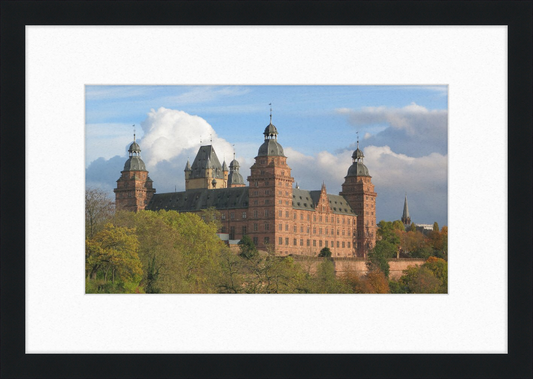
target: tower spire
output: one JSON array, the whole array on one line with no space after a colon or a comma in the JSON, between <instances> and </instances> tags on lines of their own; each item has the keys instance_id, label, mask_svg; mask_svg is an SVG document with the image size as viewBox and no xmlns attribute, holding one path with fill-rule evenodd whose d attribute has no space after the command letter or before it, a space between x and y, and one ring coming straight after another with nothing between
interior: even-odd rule
<instances>
[{"instance_id":1,"label":"tower spire","mask_svg":"<svg viewBox=\"0 0 533 379\"><path fill-rule=\"evenodd\" d=\"M133 138L133 142L137 141L136 140L136 135L135 124L133 124L133 129L134 133Z\"/></svg>"},{"instance_id":2,"label":"tower spire","mask_svg":"<svg viewBox=\"0 0 533 379\"><path fill-rule=\"evenodd\" d=\"M404 225L406 226L411 224L411 219L409 214L408 203L406 193L405 196L403 212L401 220Z\"/></svg>"},{"instance_id":3,"label":"tower spire","mask_svg":"<svg viewBox=\"0 0 533 379\"><path fill-rule=\"evenodd\" d=\"M270 125L272 122L272 103L269 103L270 107Z\"/></svg>"}]
</instances>

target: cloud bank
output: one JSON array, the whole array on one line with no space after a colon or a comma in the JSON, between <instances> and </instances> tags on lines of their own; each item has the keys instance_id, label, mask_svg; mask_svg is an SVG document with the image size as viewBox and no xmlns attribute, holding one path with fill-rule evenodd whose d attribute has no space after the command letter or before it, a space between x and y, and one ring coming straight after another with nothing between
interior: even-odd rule
<instances>
[{"instance_id":1,"label":"cloud bank","mask_svg":"<svg viewBox=\"0 0 533 379\"><path fill-rule=\"evenodd\" d=\"M382 122L388 124L384 130L376 134L367 136L360 144L365 154L365 161L378 194L377 219L394 220L401 218L404 197L407 192L411 216L414 222L447 224L447 154L446 133L447 111L430 111L414 104L407 107L399 109L383 108L366 108L361 111L337 110L340 114L345 114L349 123L355 126L363 126L374 123ZM188 157L192 163L200 146L212 143L221 161L225 158L228 165L233 156L233 148L231 143L219 137L213 127L202 118L179 110L160 108L151 110L141 125L145 136L139 141L142 151L142 156L158 193L184 190L184 168ZM329 193L336 194L341 191L341 185L352 161L353 146L335 152L321 151L310 155L306 155L291 147L289 142L281 142L294 178L302 189L317 190L325 182ZM109 159L99 158L92 162L87 169L87 186L100 187L109 192L111 196L127 156L116 156ZM236 156L241 165L241 173L246 179L261 141L248 143L236 152L244 152L245 156Z\"/></svg>"},{"instance_id":2,"label":"cloud bank","mask_svg":"<svg viewBox=\"0 0 533 379\"><path fill-rule=\"evenodd\" d=\"M214 129L203 118L178 110L174 110L161 107L156 110L152 109L145 120L141 124L144 135L138 142L141 147L141 156L147 167L150 176L154 181L154 186L159 193L184 190L185 186L184 177L184 170L187 159L192 163L200 146L209 144L213 145L221 163L225 158L228 165L233 158L233 147L228 141L219 137ZM127 157L127 155L113 157L107 160L101 157L93 161L86 170L86 185L101 188L108 192L111 196ZM236 156L242 165L251 163L247 159ZM242 170L243 175L247 174L246 170Z\"/></svg>"},{"instance_id":3,"label":"cloud bank","mask_svg":"<svg viewBox=\"0 0 533 379\"><path fill-rule=\"evenodd\" d=\"M397 153L404 154L414 157L421 157L436 152L443 155L447 155L447 128L448 114L447 110L430 110L414 103L402 108L374 107L366 107L359 110L353 110L345 108L337 109L336 113L346 116L348 123L360 130L369 130L364 136L365 145L388 146ZM353 150L354 145L348 147ZM377 132L371 133L377 128Z\"/></svg>"}]
</instances>

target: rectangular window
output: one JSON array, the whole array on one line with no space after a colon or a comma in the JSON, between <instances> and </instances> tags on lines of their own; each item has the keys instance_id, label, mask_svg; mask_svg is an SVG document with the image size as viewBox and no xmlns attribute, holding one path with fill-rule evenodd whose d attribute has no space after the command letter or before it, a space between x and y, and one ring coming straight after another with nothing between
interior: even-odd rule
<instances>
[{"instance_id":1,"label":"rectangular window","mask_svg":"<svg viewBox=\"0 0 533 379\"><path fill-rule=\"evenodd\" d=\"M224 220L226 219L226 214L224 213L221 214L221 219Z\"/></svg>"},{"instance_id":2,"label":"rectangular window","mask_svg":"<svg viewBox=\"0 0 533 379\"><path fill-rule=\"evenodd\" d=\"M269 223L265 223L265 230L269 230Z\"/></svg>"},{"instance_id":3,"label":"rectangular window","mask_svg":"<svg viewBox=\"0 0 533 379\"><path fill-rule=\"evenodd\" d=\"M289 218L289 211L286 211L286 217Z\"/></svg>"},{"instance_id":4,"label":"rectangular window","mask_svg":"<svg viewBox=\"0 0 533 379\"><path fill-rule=\"evenodd\" d=\"M292 218L296 219L297 217L297 215L295 211L293 215L294 217Z\"/></svg>"},{"instance_id":5,"label":"rectangular window","mask_svg":"<svg viewBox=\"0 0 533 379\"><path fill-rule=\"evenodd\" d=\"M285 226L285 230L288 231L289 226L287 223Z\"/></svg>"},{"instance_id":6,"label":"rectangular window","mask_svg":"<svg viewBox=\"0 0 533 379\"><path fill-rule=\"evenodd\" d=\"M347 242L347 247L350 248L351 247L351 243L349 242Z\"/></svg>"},{"instance_id":7,"label":"rectangular window","mask_svg":"<svg viewBox=\"0 0 533 379\"><path fill-rule=\"evenodd\" d=\"M316 222L316 215L313 216L313 221Z\"/></svg>"},{"instance_id":8,"label":"rectangular window","mask_svg":"<svg viewBox=\"0 0 533 379\"><path fill-rule=\"evenodd\" d=\"M224 226L222 226L221 233L226 233L226 227Z\"/></svg>"},{"instance_id":9,"label":"rectangular window","mask_svg":"<svg viewBox=\"0 0 533 379\"><path fill-rule=\"evenodd\" d=\"M313 240L313 246L316 247L316 240Z\"/></svg>"},{"instance_id":10,"label":"rectangular window","mask_svg":"<svg viewBox=\"0 0 533 379\"><path fill-rule=\"evenodd\" d=\"M295 224L293 228L294 232L295 234L297 231L297 227Z\"/></svg>"},{"instance_id":11,"label":"rectangular window","mask_svg":"<svg viewBox=\"0 0 533 379\"><path fill-rule=\"evenodd\" d=\"M337 242L337 248L341 247L340 246L340 242L338 240Z\"/></svg>"},{"instance_id":12,"label":"rectangular window","mask_svg":"<svg viewBox=\"0 0 533 379\"><path fill-rule=\"evenodd\" d=\"M282 231L283 230L283 226L280 222L279 226L279 230Z\"/></svg>"},{"instance_id":13,"label":"rectangular window","mask_svg":"<svg viewBox=\"0 0 533 379\"><path fill-rule=\"evenodd\" d=\"M325 221L327 224L328 220L328 216L325 216Z\"/></svg>"},{"instance_id":14,"label":"rectangular window","mask_svg":"<svg viewBox=\"0 0 533 379\"><path fill-rule=\"evenodd\" d=\"M235 217L235 216L234 212L231 212L230 215L230 219L234 219Z\"/></svg>"},{"instance_id":15,"label":"rectangular window","mask_svg":"<svg viewBox=\"0 0 533 379\"><path fill-rule=\"evenodd\" d=\"M257 247L258 241L258 237L253 237L253 241L254 245L256 245Z\"/></svg>"},{"instance_id":16,"label":"rectangular window","mask_svg":"<svg viewBox=\"0 0 533 379\"><path fill-rule=\"evenodd\" d=\"M303 239L300 239L300 246L303 246Z\"/></svg>"},{"instance_id":17,"label":"rectangular window","mask_svg":"<svg viewBox=\"0 0 533 379\"><path fill-rule=\"evenodd\" d=\"M300 214L300 219L303 220L303 213Z\"/></svg>"},{"instance_id":18,"label":"rectangular window","mask_svg":"<svg viewBox=\"0 0 533 379\"><path fill-rule=\"evenodd\" d=\"M322 216L319 216L319 222L322 222Z\"/></svg>"},{"instance_id":19,"label":"rectangular window","mask_svg":"<svg viewBox=\"0 0 533 379\"><path fill-rule=\"evenodd\" d=\"M235 228L236 227L232 226L230 228L230 234L229 238L230 240L234 240L235 238Z\"/></svg>"},{"instance_id":20,"label":"rectangular window","mask_svg":"<svg viewBox=\"0 0 533 379\"><path fill-rule=\"evenodd\" d=\"M319 239L319 247L322 247L322 243L323 244L321 239L320 241Z\"/></svg>"},{"instance_id":21,"label":"rectangular window","mask_svg":"<svg viewBox=\"0 0 533 379\"><path fill-rule=\"evenodd\" d=\"M319 235L322 235L322 228L319 228Z\"/></svg>"},{"instance_id":22,"label":"rectangular window","mask_svg":"<svg viewBox=\"0 0 533 379\"><path fill-rule=\"evenodd\" d=\"M327 236L328 232L328 230L326 227L325 229L325 233Z\"/></svg>"},{"instance_id":23,"label":"rectangular window","mask_svg":"<svg viewBox=\"0 0 533 379\"><path fill-rule=\"evenodd\" d=\"M254 214L253 212L254 218L256 218L258 217L258 214L257 210L254 210Z\"/></svg>"},{"instance_id":24,"label":"rectangular window","mask_svg":"<svg viewBox=\"0 0 533 379\"><path fill-rule=\"evenodd\" d=\"M269 199L266 199L264 203L266 204L264 205L268 205L269 203Z\"/></svg>"},{"instance_id":25,"label":"rectangular window","mask_svg":"<svg viewBox=\"0 0 533 379\"><path fill-rule=\"evenodd\" d=\"M279 217L282 217L283 213L283 211L281 210L277 213L279 213Z\"/></svg>"},{"instance_id":26,"label":"rectangular window","mask_svg":"<svg viewBox=\"0 0 533 379\"><path fill-rule=\"evenodd\" d=\"M344 237L345 233L345 230L343 229L342 234Z\"/></svg>"},{"instance_id":27,"label":"rectangular window","mask_svg":"<svg viewBox=\"0 0 533 379\"><path fill-rule=\"evenodd\" d=\"M256 231L258 230L258 224L256 223L255 222L253 227L255 232Z\"/></svg>"},{"instance_id":28,"label":"rectangular window","mask_svg":"<svg viewBox=\"0 0 533 379\"><path fill-rule=\"evenodd\" d=\"M247 227L246 226L242 226L242 236L246 235L247 229Z\"/></svg>"},{"instance_id":29,"label":"rectangular window","mask_svg":"<svg viewBox=\"0 0 533 379\"><path fill-rule=\"evenodd\" d=\"M297 247L297 240L295 237L293 241L295 247L296 245Z\"/></svg>"},{"instance_id":30,"label":"rectangular window","mask_svg":"<svg viewBox=\"0 0 533 379\"><path fill-rule=\"evenodd\" d=\"M269 215L269 211L267 210L265 210L265 217L268 217Z\"/></svg>"},{"instance_id":31,"label":"rectangular window","mask_svg":"<svg viewBox=\"0 0 533 379\"><path fill-rule=\"evenodd\" d=\"M325 247L328 247L328 242L326 239L325 243Z\"/></svg>"},{"instance_id":32,"label":"rectangular window","mask_svg":"<svg viewBox=\"0 0 533 379\"><path fill-rule=\"evenodd\" d=\"M289 238L285 238L285 244L288 245L289 245Z\"/></svg>"},{"instance_id":33,"label":"rectangular window","mask_svg":"<svg viewBox=\"0 0 533 379\"><path fill-rule=\"evenodd\" d=\"M316 227L314 227L313 230L313 234L316 234Z\"/></svg>"},{"instance_id":34,"label":"rectangular window","mask_svg":"<svg viewBox=\"0 0 533 379\"><path fill-rule=\"evenodd\" d=\"M300 232L303 233L303 226L300 227Z\"/></svg>"},{"instance_id":35,"label":"rectangular window","mask_svg":"<svg viewBox=\"0 0 533 379\"><path fill-rule=\"evenodd\" d=\"M283 241L282 237L279 237L279 243L278 241L279 245L281 245L283 244Z\"/></svg>"},{"instance_id":36,"label":"rectangular window","mask_svg":"<svg viewBox=\"0 0 533 379\"><path fill-rule=\"evenodd\" d=\"M242 212L242 218L245 219L246 219L246 212Z\"/></svg>"},{"instance_id":37,"label":"rectangular window","mask_svg":"<svg viewBox=\"0 0 533 379\"><path fill-rule=\"evenodd\" d=\"M334 248L334 241L331 241L331 247Z\"/></svg>"},{"instance_id":38,"label":"rectangular window","mask_svg":"<svg viewBox=\"0 0 533 379\"><path fill-rule=\"evenodd\" d=\"M307 239L307 244L308 248L310 245L310 241L311 240Z\"/></svg>"},{"instance_id":39,"label":"rectangular window","mask_svg":"<svg viewBox=\"0 0 533 379\"><path fill-rule=\"evenodd\" d=\"M337 228L337 235L339 235L339 231L340 232Z\"/></svg>"},{"instance_id":40,"label":"rectangular window","mask_svg":"<svg viewBox=\"0 0 533 379\"><path fill-rule=\"evenodd\" d=\"M343 240L342 244L342 248L345 248L345 243Z\"/></svg>"},{"instance_id":41,"label":"rectangular window","mask_svg":"<svg viewBox=\"0 0 533 379\"><path fill-rule=\"evenodd\" d=\"M265 245L269 244L269 237L264 237L264 243Z\"/></svg>"},{"instance_id":42,"label":"rectangular window","mask_svg":"<svg viewBox=\"0 0 533 379\"><path fill-rule=\"evenodd\" d=\"M308 225L307 229L307 233L308 235L310 231L310 227Z\"/></svg>"}]
</instances>

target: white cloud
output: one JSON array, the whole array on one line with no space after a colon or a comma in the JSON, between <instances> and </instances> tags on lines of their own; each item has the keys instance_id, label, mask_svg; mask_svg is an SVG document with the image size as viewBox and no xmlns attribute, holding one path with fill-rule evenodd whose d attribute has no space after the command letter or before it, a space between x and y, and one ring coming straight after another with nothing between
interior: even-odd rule
<instances>
[{"instance_id":1,"label":"white cloud","mask_svg":"<svg viewBox=\"0 0 533 379\"><path fill-rule=\"evenodd\" d=\"M379 199L377 203L377 219L394 220L401 218L404 194L407 193L413 220L419 223L430 223L437 221L445 226L447 219L441 217L447 213L447 156L436 153L432 153L426 156L416 157L396 153L388 146L368 146L363 149L365 155L364 162L368 168ZM311 155L305 155L291 148L286 148L285 153L288 158L288 163L292 170L292 174L301 189L318 190L324 180L327 187L328 193L336 194L341 191L341 186L352 162L351 156L352 152L348 150L335 154L324 151Z\"/></svg>"},{"instance_id":2,"label":"white cloud","mask_svg":"<svg viewBox=\"0 0 533 379\"><path fill-rule=\"evenodd\" d=\"M435 152L445 155L447 154L447 128L448 114L447 110L430 110L415 103L412 103L402 108L378 107L365 107L360 110L353 110L345 108L337 109L337 113L346 116L348 123L361 129L366 130L371 129L374 134L365 133L364 138L368 145L383 146L390 146L392 150L412 156L419 157ZM375 125L385 125L385 129L375 133Z\"/></svg>"},{"instance_id":3,"label":"white cloud","mask_svg":"<svg viewBox=\"0 0 533 379\"><path fill-rule=\"evenodd\" d=\"M190 156L193 160L198 148L202 145L213 144L220 160L229 159L233 156L233 149L230 143L224 139L219 137L213 127L202 118L198 116L194 116L182 111L169 109L161 107L157 111L152 109L145 120L141 124L144 132L144 136L140 142L143 153L143 158L148 166L154 166L163 160L172 161L176 158L182 156Z\"/></svg>"}]
</instances>

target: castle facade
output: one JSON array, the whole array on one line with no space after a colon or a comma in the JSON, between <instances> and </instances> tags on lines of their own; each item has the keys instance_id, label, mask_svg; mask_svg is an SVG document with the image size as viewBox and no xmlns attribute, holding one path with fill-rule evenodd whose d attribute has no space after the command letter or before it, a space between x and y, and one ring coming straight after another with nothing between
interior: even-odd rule
<instances>
[{"instance_id":1,"label":"castle facade","mask_svg":"<svg viewBox=\"0 0 533 379\"><path fill-rule=\"evenodd\" d=\"M220 233L235 242L248 234L260 250L273 249L277 255L317 255L324 246L330 249L333 257L366 257L369 250L375 245L377 228L376 221L376 193L367 167L363 164L364 156L358 145L352 156L352 163L348 168L341 192L337 195L327 193L325 184L318 190L304 190L294 186L294 179L282 148L277 139L279 133L271 121L264 131L264 141L259 149L246 184L239 171L240 165L234 158L228 169L225 162L221 165L213 145L201 146L191 166L188 160L185 169L185 191L157 194L140 155L140 146L134 141L129 149L129 156L114 191L116 195L116 208L129 211L150 210L170 210L199 213L208 208L215 208L220 214L222 226Z\"/></svg>"}]
</instances>

